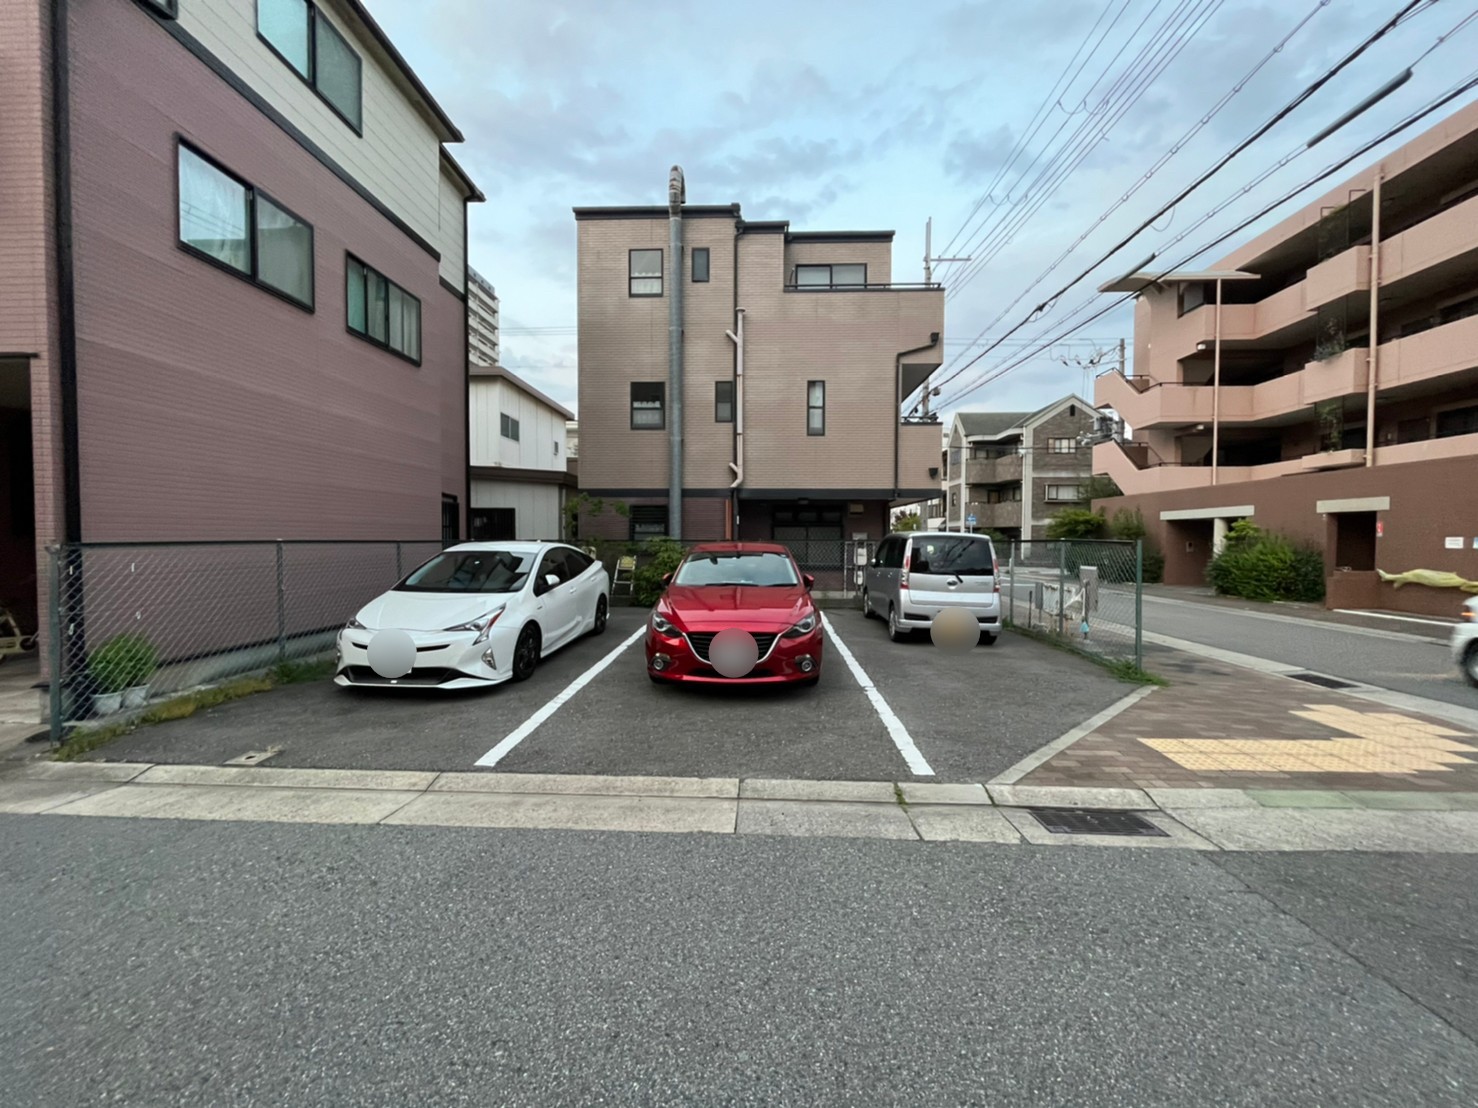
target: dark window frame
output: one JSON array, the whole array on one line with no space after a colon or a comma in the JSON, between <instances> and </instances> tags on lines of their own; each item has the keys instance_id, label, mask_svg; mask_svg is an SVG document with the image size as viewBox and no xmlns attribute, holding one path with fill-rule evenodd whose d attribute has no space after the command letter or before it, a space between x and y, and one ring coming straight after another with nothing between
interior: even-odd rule
<instances>
[{"instance_id":1,"label":"dark window frame","mask_svg":"<svg viewBox=\"0 0 1478 1108\"><path fill-rule=\"evenodd\" d=\"M442 540L444 549L458 544L461 540L461 511L459 498L452 494L443 493L441 497L442 511Z\"/></svg>"},{"instance_id":2,"label":"dark window frame","mask_svg":"<svg viewBox=\"0 0 1478 1108\"><path fill-rule=\"evenodd\" d=\"M469 530L469 542L510 542L517 541L517 516L515 508L469 508L468 514ZM480 534L484 529L494 531L506 530L508 534Z\"/></svg>"},{"instance_id":3,"label":"dark window frame","mask_svg":"<svg viewBox=\"0 0 1478 1108\"><path fill-rule=\"evenodd\" d=\"M826 433L826 380L808 380L806 384L806 433L808 437L824 437ZM812 387L818 384L821 388L821 402L818 406L811 403ZM811 411L820 411L820 430L812 429Z\"/></svg>"},{"instance_id":4,"label":"dark window frame","mask_svg":"<svg viewBox=\"0 0 1478 1108\"><path fill-rule=\"evenodd\" d=\"M628 248L628 298L661 298L665 292L665 249L660 247ZM659 274L655 277L634 275L632 271L634 256L638 252L649 253L654 252L659 255ZM660 286L657 292L634 292L632 283L637 280L657 280Z\"/></svg>"},{"instance_id":5,"label":"dark window frame","mask_svg":"<svg viewBox=\"0 0 1478 1108\"><path fill-rule=\"evenodd\" d=\"M711 275L711 248L698 248L694 247L691 253L691 278L694 283L709 283ZM698 263L700 254L702 258L702 276L699 276L699 267Z\"/></svg>"},{"instance_id":6,"label":"dark window frame","mask_svg":"<svg viewBox=\"0 0 1478 1108\"><path fill-rule=\"evenodd\" d=\"M252 184L193 143L177 133L175 140L174 198L175 222L175 241L178 249L309 314L316 314L316 233L313 225L270 193ZM247 201L247 235L249 263L246 273L183 240L181 176L181 150L186 150L245 190ZM257 208L258 194L274 207L307 228L309 244L309 299L306 303L296 297L261 280L259 274Z\"/></svg>"},{"instance_id":7,"label":"dark window frame","mask_svg":"<svg viewBox=\"0 0 1478 1108\"><path fill-rule=\"evenodd\" d=\"M500 436L514 442L521 442L520 434L521 429L519 420L506 413L500 413Z\"/></svg>"},{"instance_id":8,"label":"dark window frame","mask_svg":"<svg viewBox=\"0 0 1478 1108\"><path fill-rule=\"evenodd\" d=\"M670 526L670 514L668 504L659 505L631 505L628 511L628 527L629 541L640 541L637 532L638 526L651 527L656 525L653 518L657 513L661 514L661 535L648 534L641 537L648 539L667 536Z\"/></svg>"},{"instance_id":9,"label":"dark window frame","mask_svg":"<svg viewBox=\"0 0 1478 1108\"><path fill-rule=\"evenodd\" d=\"M1455 437L1478 433L1478 404L1467 403L1435 412L1433 416L1432 438L1437 439ZM1464 425L1469 423L1473 424L1470 428ZM1453 426L1461 420L1461 425Z\"/></svg>"},{"instance_id":10,"label":"dark window frame","mask_svg":"<svg viewBox=\"0 0 1478 1108\"><path fill-rule=\"evenodd\" d=\"M260 0L254 0L254 28L257 38L302 81L359 137L363 137L364 96L363 57L346 36L329 20L320 15L319 5L312 0L306 0L308 73L304 74L261 30ZM357 62L359 78L358 112L360 119L356 122L347 116L342 109L326 96L319 86L317 78L318 42L318 25L321 18L328 24L330 32L338 37Z\"/></svg>"},{"instance_id":11,"label":"dark window frame","mask_svg":"<svg viewBox=\"0 0 1478 1108\"><path fill-rule=\"evenodd\" d=\"M629 383L629 403L630 429L636 431L662 431L666 429L667 398L665 388L667 382L634 381ZM639 425L636 420L636 407L637 399L635 392L638 386L654 387L659 393L659 406L660 421L654 425Z\"/></svg>"},{"instance_id":12,"label":"dark window frame","mask_svg":"<svg viewBox=\"0 0 1478 1108\"><path fill-rule=\"evenodd\" d=\"M807 290L816 289L840 290L863 289L870 287L867 262L841 262L839 263L797 263L792 272L791 288ZM859 266L863 269L861 284L855 282L840 284L836 282L834 270L838 266ZM827 284L801 285L799 276L802 269L813 270L825 269L827 273Z\"/></svg>"},{"instance_id":13,"label":"dark window frame","mask_svg":"<svg viewBox=\"0 0 1478 1108\"><path fill-rule=\"evenodd\" d=\"M719 423L735 423L735 381L715 381L714 386L714 422ZM727 416L723 415L723 410L726 405L728 410ZM727 390L727 396L722 394Z\"/></svg>"},{"instance_id":14,"label":"dark window frame","mask_svg":"<svg viewBox=\"0 0 1478 1108\"><path fill-rule=\"evenodd\" d=\"M377 269L351 252L346 251L345 273L345 328L347 333L419 368L423 363L424 349L424 305L421 299ZM367 281L365 298L366 330L362 332L355 329L350 322L347 283L350 264L357 264L367 271L375 274L387 284L385 328L386 339L382 341L369 333ZM399 290L402 295L414 301L417 306L417 320L418 354L414 357L392 346L389 341L389 307L391 298L389 292L391 287Z\"/></svg>"}]
</instances>

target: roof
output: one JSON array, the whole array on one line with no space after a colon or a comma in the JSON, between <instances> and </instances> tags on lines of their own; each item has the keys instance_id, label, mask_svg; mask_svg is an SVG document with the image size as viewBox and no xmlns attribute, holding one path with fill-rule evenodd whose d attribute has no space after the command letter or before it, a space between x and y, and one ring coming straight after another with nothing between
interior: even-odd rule
<instances>
[{"instance_id":1,"label":"roof","mask_svg":"<svg viewBox=\"0 0 1478 1108\"><path fill-rule=\"evenodd\" d=\"M493 366L474 362L469 364L469 376L473 378L497 378L502 379L559 413L567 420L575 419L575 413L570 410L511 372L500 366Z\"/></svg>"},{"instance_id":2,"label":"roof","mask_svg":"<svg viewBox=\"0 0 1478 1108\"><path fill-rule=\"evenodd\" d=\"M370 14L361 0L342 0L343 5L353 13L419 96L425 108L444 127L443 141L458 143L466 141L464 136L441 107L404 58L387 35Z\"/></svg>"},{"instance_id":3,"label":"roof","mask_svg":"<svg viewBox=\"0 0 1478 1108\"><path fill-rule=\"evenodd\" d=\"M1236 270L1217 270L1187 271L1171 271L1160 274L1148 271L1131 273L1100 286L1098 292L1139 292L1149 285L1156 284L1167 285L1171 284L1216 281L1256 280L1260 275Z\"/></svg>"},{"instance_id":4,"label":"roof","mask_svg":"<svg viewBox=\"0 0 1478 1108\"><path fill-rule=\"evenodd\" d=\"M466 172L451 154L443 147L441 151L441 158L464 188L466 197L469 202L480 203L485 202L486 197Z\"/></svg>"},{"instance_id":5,"label":"roof","mask_svg":"<svg viewBox=\"0 0 1478 1108\"><path fill-rule=\"evenodd\" d=\"M960 412L955 415L965 436L997 436L1021 427L1033 413L1023 412Z\"/></svg>"},{"instance_id":6,"label":"roof","mask_svg":"<svg viewBox=\"0 0 1478 1108\"><path fill-rule=\"evenodd\" d=\"M786 234L789 242L891 242L895 236L894 230L860 231L832 231L790 232Z\"/></svg>"},{"instance_id":7,"label":"roof","mask_svg":"<svg viewBox=\"0 0 1478 1108\"><path fill-rule=\"evenodd\" d=\"M667 205L639 206L575 207L573 211L577 221L594 220L650 219L668 220L670 213ZM699 218L740 218L740 206L738 202L727 205L683 205L681 211L684 219Z\"/></svg>"}]
</instances>

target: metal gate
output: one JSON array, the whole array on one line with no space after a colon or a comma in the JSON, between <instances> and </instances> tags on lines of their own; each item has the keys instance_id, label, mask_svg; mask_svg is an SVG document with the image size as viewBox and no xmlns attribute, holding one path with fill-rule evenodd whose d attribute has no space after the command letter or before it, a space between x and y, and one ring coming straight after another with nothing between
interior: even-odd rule
<instances>
[{"instance_id":1,"label":"metal gate","mask_svg":"<svg viewBox=\"0 0 1478 1108\"><path fill-rule=\"evenodd\" d=\"M876 545L875 540L866 539L844 541L843 556L842 591L847 596L855 596L859 594L864 583L865 571L872 559Z\"/></svg>"}]
</instances>

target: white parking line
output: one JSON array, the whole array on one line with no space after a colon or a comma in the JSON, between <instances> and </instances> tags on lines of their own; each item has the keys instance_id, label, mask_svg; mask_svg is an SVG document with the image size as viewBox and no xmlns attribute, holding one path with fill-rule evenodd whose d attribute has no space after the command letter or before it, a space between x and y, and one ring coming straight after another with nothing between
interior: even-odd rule
<instances>
[{"instance_id":1,"label":"white parking line","mask_svg":"<svg viewBox=\"0 0 1478 1108\"><path fill-rule=\"evenodd\" d=\"M907 730L837 633L823 612L821 618L824 626L836 649L873 706L888 732L891 739L911 771L917 776L933 776L934 772L917 747Z\"/></svg>"},{"instance_id":2,"label":"white parking line","mask_svg":"<svg viewBox=\"0 0 1478 1108\"><path fill-rule=\"evenodd\" d=\"M618 646L578 677L478 760L475 765L483 767L494 766L600 673L613 663L619 655L644 636L647 628L644 624Z\"/></svg>"}]
</instances>

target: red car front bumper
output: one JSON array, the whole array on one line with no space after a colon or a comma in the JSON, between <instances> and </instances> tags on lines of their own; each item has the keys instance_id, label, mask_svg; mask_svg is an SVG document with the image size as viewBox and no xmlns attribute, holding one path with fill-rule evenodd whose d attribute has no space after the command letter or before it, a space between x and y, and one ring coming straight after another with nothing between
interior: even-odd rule
<instances>
[{"instance_id":1,"label":"red car front bumper","mask_svg":"<svg viewBox=\"0 0 1478 1108\"><path fill-rule=\"evenodd\" d=\"M722 675L707 662L707 646L716 632L694 632L683 634L661 634L649 627L644 641L648 674L654 679L679 683L736 684L780 684L794 682L814 681L820 676L822 659L822 632L819 626L809 634L796 638L784 638L774 628L746 629L755 636L760 655L754 669L747 675L733 679Z\"/></svg>"}]
</instances>

